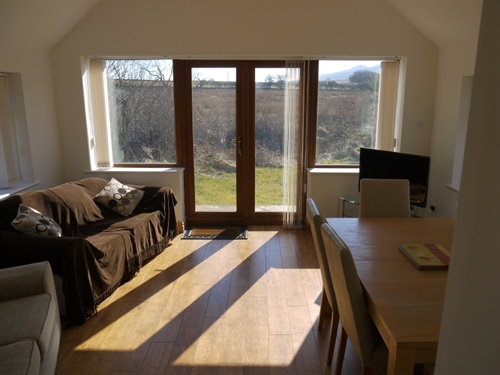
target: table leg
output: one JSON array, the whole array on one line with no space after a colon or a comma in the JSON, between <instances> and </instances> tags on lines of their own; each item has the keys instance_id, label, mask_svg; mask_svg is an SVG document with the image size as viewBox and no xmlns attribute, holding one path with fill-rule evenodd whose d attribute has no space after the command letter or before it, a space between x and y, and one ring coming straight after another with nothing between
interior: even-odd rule
<instances>
[{"instance_id":1,"label":"table leg","mask_svg":"<svg viewBox=\"0 0 500 375\"><path fill-rule=\"evenodd\" d=\"M338 200L338 217L342 218L343 217L344 217L345 202L345 198L343 197L339 197Z\"/></svg>"},{"instance_id":2,"label":"table leg","mask_svg":"<svg viewBox=\"0 0 500 375\"><path fill-rule=\"evenodd\" d=\"M415 359L415 354L416 350L413 348L395 348L395 350L389 350L388 366L387 371L387 375L411 375L413 374Z\"/></svg>"}]
</instances>

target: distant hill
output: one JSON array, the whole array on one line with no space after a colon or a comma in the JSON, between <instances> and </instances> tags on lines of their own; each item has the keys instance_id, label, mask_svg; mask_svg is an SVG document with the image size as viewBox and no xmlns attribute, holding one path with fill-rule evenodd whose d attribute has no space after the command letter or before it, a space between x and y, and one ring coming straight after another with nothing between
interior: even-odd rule
<instances>
[{"instance_id":1,"label":"distant hill","mask_svg":"<svg viewBox=\"0 0 500 375\"><path fill-rule=\"evenodd\" d=\"M355 72L359 70L366 70L381 74L380 73L380 65L369 67L363 65L359 65L347 70L343 71L334 73L323 74L319 76L319 81L335 81L339 82L344 81L348 81L349 77Z\"/></svg>"}]
</instances>

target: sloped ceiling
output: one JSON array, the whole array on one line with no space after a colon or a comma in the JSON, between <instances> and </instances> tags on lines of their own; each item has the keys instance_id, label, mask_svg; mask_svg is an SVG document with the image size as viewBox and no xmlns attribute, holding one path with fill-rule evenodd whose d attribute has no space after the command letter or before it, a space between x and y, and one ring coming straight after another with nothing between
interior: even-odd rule
<instances>
[{"instance_id":1,"label":"sloped ceiling","mask_svg":"<svg viewBox=\"0 0 500 375\"><path fill-rule=\"evenodd\" d=\"M51 50L67 33L73 29L76 25L100 0L65 0L61 1L45 0L0 0L0 54L3 47L25 50Z\"/></svg>"},{"instance_id":2,"label":"sloped ceiling","mask_svg":"<svg viewBox=\"0 0 500 375\"><path fill-rule=\"evenodd\" d=\"M0 0L0 51L4 47L26 50L50 50L94 7L102 0L22 0ZM444 48L451 45L458 45L477 41L479 28L482 0L373 0L377 1L386 1L391 4L432 42L439 48Z\"/></svg>"},{"instance_id":3,"label":"sloped ceiling","mask_svg":"<svg viewBox=\"0 0 500 375\"><path fill-rule=\"evenodd\" d=\"M424 35L439 48L443 48L452 45L458 45L477 41L479 33L479 28L482 5L482 0L386 0L391 4Z\"/></svg>"}]
</instances>

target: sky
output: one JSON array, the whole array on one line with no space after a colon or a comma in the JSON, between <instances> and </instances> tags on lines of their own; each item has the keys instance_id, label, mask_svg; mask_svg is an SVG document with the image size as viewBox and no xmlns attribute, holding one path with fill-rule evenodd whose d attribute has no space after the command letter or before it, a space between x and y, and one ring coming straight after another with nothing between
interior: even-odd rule
<instances>
[{"instance_id":1,"label":"sky","mask_svg":"<svg viewBox=\"0 0 500 375\"><path fill-rule=\"evenodd\" d=\"M358 65L364 65L368 67L380 64L380 61L366 60L320 60L319 69L319 75L333 73L346 70ZM216 81L229 81L234 82L236 79L236 68L200 68L199 71L202 79L212 79ZM285 68L258 68L256 71L256 82L264 82L266 77L269 75L276 76L285 74Z\"/></svg>"},{"instance_id":2,"label":"sky","mask_svg":"<svg viewBox=\"0 0 500 375\"><path fill-rule=\"evenodd\" d=\"M319 69L319 75L338 72L351 69L352 68L359 65L364 65L370 67L381 64L379 60L376 61L372 60L320 60Z\"/></svg>"}]
</instances>

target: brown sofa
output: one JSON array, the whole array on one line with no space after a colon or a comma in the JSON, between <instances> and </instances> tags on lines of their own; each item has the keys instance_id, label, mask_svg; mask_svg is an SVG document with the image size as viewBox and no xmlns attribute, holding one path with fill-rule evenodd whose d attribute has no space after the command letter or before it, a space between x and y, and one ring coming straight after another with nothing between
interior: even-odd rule
<instances>
[{"instance_id":1,"label":"brown sofa","mask_svg":"<svg viewBox=\"0 0 500 375\"><path fill-rule=\"evenodd\" d=\"M95 314L97 306L115 291L118 286L131 279L147 260L163 251L173 237L177 235L177 226L174 207L177 202L171 188L130 185L145 192L143 197L131 215L124 217L92 200L106 185L108 181L101 178L87 178L76 182L70 182L48 189L19 194L0 201L0 268L12 267L46 260L50 262L53 272L61 277L66 317L75 324L81 324L89 317ZM20 233L11 224L17 214L20 203L33 208L55 220L62 229L62 237Z\"/></svg>"}]
</instances>

